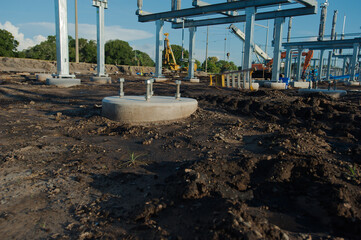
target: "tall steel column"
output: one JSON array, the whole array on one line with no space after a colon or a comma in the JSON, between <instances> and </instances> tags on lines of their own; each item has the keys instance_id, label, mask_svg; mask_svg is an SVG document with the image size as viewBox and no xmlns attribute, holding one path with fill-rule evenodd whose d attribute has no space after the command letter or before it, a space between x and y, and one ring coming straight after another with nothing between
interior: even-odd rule
<instances>
[{"instance_id":1,"label":"tall steel column","mask_svg":"<svg viewBox=\"0 0 361 240\"><path fill-rule=\"evenodd\" d=\"M79 47L78 30L78 4L77 0L75 0L75 39L76 45L75 49L76 57L76 63L79 63Z\"/></svg>"},{"instance_id":2,"label":"tall steel column","mask_svg":"<svg viewBox=\"0 0 361 240\"><path fill-rule=\"evenodd\" d=\"M187 79L192 80L190 79L194 79L194 67L195 61L194 57L195 43L195 39L196 27L193 27L189 28L189 58L188 75Z\"/></svg>"},{"instance_id":3,"label":"tall steel column","mask_svg":"<svg viewBox=\"0 0 361 240\"><path fill-rule=\"evenodd\" d=\"M288 29L287 38L287 42L290 42L291 36L292 25L293 17L291 17L289 18Z\"/></svg>"},{"instance_id":4,"label":"tall steel column","mask_svg":"<svg viewBox=\"0 0 361 240\"><path fill-rule=\"evenodd\" d=\"M274 31L275 35L274 54L273 59L274 59L273 63L272 76L272 80L274 81L278 81L279 79L280 69L281 57L282 37L283 26L285 19L283 18L279 18L275 19L275 29Z\"/></svg>"},{"instance_id":5,"label":"tall steel column","mask_svg":"<svg viewBox=\"0 0 361 240\"><path fill-rule=\"evenodd\" d=\"M246 24L245 35L246 33L245 42L245 47L243 65L244 65L243 69L250 69L252 66L252 49L254 32L254 28L255 18L256 8L254 7L250 7L245 9L246 15ZM249 74L247 74L245 80L249 82L249 88L251 88L251 78Z\"/></svg>"},{"instance_id":6,"label":"tall steel column","mask_svg":"<svg viewBox=\"0 0 361 240\"><path fill-rule=\"evenodd\" d=\"M67 0L54 0L55 4L55 10L56 32L56 39L57 61L57 73L58 77L69 77L69 63L68 40L68 35L67 12Z\"/></svg>"},{"instance_id":7,"label":"tall steel column","mask_svg":"<svg viewBox=\"0 0 361 240\"><path fill-rule=\"evenodd\" d=\"M321 50L320 54L319 67L319 73L318 80L320 81L322 79L323 67L323 60L324 50Z\"/></svg>"},{"instance_id":8,"label":"tall steel column","mask_svg":"<svg viewBox=\"0 0 361 240\"><path fill-rule=\"evenodd\" d=\"M326 76L326 80L329 81L330 79L331 64L332 64L333 51L329 51L328 63Z\"/></svg>"},{"instance_id":9,"label":"tall steel column","mask_svg":"<svg viewBox=\"0 0 361 240\"><path fill-rule=\"evenodd\" d=\"M346 73L346 65L347 59L346 56L343 60L343 66L342 71L342 75L345 75Z\"/></svg>"},{"instance_id":10,"label":"tall steel column","mask_svg":"<svg viewBox=\"0 0 361 240\"><path fill-rule=\"evenodd\" d=\"M93 0L93 6L97 8L97 76L100 77L108 77L105 73L105 49L104 28L104 9L108 8L107 4L107 0Z\"/></svg>"},{"instance_id":11,"label":"tall steel column","mask_svg":"<svg viewBox=\"0 0 361 240\"><path fill-rule=\"evenodd\" d=\"M290 60L292 60L291 57L291 53L292 53L290 48L287 48L286 53L286 60L285 69L285 73L284 73L286 78L290 78L291 77L290 70L292 61Z\"/></svg>"},{"instance_id":12,"label":"tall steel column","mask_svg":"<svg viewBox=\"0 0 361 240\"><path fill-rule=\"evenodd\" d=\"M298 49L297 65L296 80L297 81L299 81L301 78L301 74L302 58L302 53L303 49L301 48Z\"/></svg>"},{"instance_id":13,"label":"tall steel column","mask_svg":"<svg viewBox=\"0 0 361 240\"><path fill-rule=\"evenodd\" d=\"M155 76L156 78L160 78L163 77L162 72L162 55L163 37L163 31L164 21L162 20L157 20L156 23L156 43L155 62Z\"/></svg>"},{"instance_id":14,"label":"tall steel column","mask_svg":"<svg viewBox=\"0 0 361 240\"><path fill-rule=\"evenodd\" d=\"M358 59L358 55L360 47L358 43L355 43L354 46L353 51L353 55L351 60L350 69L351 67L350 81L354 81L355 80L356 68L356 64Z\"/></svg>"}]
</instances>

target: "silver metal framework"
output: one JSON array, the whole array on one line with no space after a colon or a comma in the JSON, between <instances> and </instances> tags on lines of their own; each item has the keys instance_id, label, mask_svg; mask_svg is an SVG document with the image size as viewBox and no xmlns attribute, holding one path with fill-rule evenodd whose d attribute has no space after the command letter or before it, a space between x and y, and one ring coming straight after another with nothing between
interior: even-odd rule
<instances>
[{"instance_id":1,"label":"silver metal framework","mask_svg":"<svg viewBox=\"0 0 361 240\"><path fill-rule=\"evenodd\" d=\"M108 0L93 0L93 6L97 8L97 76L100 77L105 77L109 76L105 73L105 46L104 25L104 9L108 9Z\"/></svg>"}]
</instances>

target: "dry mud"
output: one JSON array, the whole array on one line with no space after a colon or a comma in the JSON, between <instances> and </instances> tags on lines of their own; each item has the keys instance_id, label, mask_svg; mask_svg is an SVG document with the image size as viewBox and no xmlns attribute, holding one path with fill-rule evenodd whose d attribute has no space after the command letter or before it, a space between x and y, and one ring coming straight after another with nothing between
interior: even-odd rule
<instances>
[{"instance_id":1,"label":"dry mud","mask_svg":"<svg viewBox=\"0 0 361 240\"><path fill-rule=\"evenodd\" d=\"M285 239L359 239L361 232L361 193L360 189L361 147L361 118L360 91L349 91L347 96L335 100L321 94L304 97L298 95L296 90L262 90L254 92L208 87L205 78L198 84L182 83L182 96L197 98L200 108L190 118L172 123L141 126L123 125L101 117L101 101L103 97L118 94L118 84L96 85L88 81L88 76L82 76L83 84L69 89L47 86L30 78L0 74L0 233L3 239ZM145 88L142 78L126 77L125 94L144 94ZM174 96L175 84L167 82L155 84L155 94Z\"/></svg>"}]
</instances>

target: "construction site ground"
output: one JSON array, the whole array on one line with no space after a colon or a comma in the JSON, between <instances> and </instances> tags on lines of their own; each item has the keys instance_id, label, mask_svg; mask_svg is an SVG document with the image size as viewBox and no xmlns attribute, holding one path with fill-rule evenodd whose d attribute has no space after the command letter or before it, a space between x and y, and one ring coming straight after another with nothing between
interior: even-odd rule
<instances>
[{"instance_id":1,"label":"construction site ground","mask_svg":"<svg viewBox=\"0 0 361 240\"><path fill-rule=\"evenodd\" d=\"M261 89L257 92L208 86L208 79L202 78L200 84L182 82L181 93L183 97L191 97L199 100L199 108L190 118L170 123L133 126L111 121L101 116L101 104L104 97L117 95L119 91L117 77L125 77L125 95L143 95L145 91L144 77L121 75L112 75L114 83L106 85L98 85L89 81L89 75L78 76L84 81L80 87L60 88L37 82L33 76L0 73L0 239L284 239L360 239L361 233L361 124L360 87L348 88L348 95L340 99L332 99L324 95L299 96L296 89L281 90ZM154 84L155 95L174 96L176 87L173 81Z\"/></svg>"}]
</instances>

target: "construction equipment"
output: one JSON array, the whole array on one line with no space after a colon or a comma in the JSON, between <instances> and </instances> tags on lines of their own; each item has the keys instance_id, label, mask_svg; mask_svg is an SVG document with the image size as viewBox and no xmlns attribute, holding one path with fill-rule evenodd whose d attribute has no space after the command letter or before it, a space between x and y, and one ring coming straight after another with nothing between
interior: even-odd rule
<instances>
[{"instance_id":1,"label":"construction equipment","mask_svg":"<svg viewBox=\"0 0 361 240\"><path fill-rule=\"evenodd\" d=\"M176 60L173 51L169 42L169 37L168 39L169 33L164 33L165 37L164 44L165 53L164 54L163 64L164 66L168 66L172 71L176 71L180 70L181 67L176 63ZM170 58L172 58L172 62L171 60Z\"/></svg>"},{"instance_id":2,"label":"construction equipment","mask_svg":"<svg viewBox=\"0 0 361 240\"><path fill-rule=\"evenodd\" d=\"M164 33L165 37L164 44L164 51L163 62L163 66L168 67L173 71L188 71L188 67L181 66L177 64L174 54L173 50L172 50L168 36L169 36L169 33ZM197 71L197 64L194 64L194 71Z\"/></svg>"}]
</instances>

